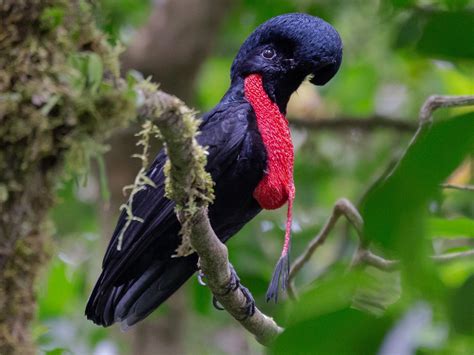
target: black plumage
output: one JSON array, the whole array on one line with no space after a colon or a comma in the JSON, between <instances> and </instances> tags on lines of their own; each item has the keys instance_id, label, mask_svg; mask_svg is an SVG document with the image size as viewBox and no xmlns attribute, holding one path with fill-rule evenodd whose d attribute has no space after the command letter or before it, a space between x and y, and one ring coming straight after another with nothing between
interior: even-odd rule
<instances>
[{"instance_id":1,"label":"black plumage","mask_svg":"<svg viewBox=\"0 0 474 355\"><path fill-rule=\"evenodd\" d=\"M342 46L336 31L324 21L305 14L287 14L271 19L262 25L245 41L232 65L230 88L218 105L211 111L204 115L197 140L202 145L208 147L208 160L206 168L215 182L215 199L209 208L209 216L213 229L224 243L262 210L253 196L253 191L264 176L267 163L267 152L257 125L254 111L245 97L243 82L246 76L252 73L262 74L265 91L284 113L290 95L309 74L313 75L312 83L324 85L337 71L341 62ZM97 324L108 326L119 320L130 326L146 317L180 287L197 269L197 254L178 258L171 258L180 242L179 232L180 226L174 212L174 203L164 197L164 180L163 167L166 154L161 150L146 174L155 182L156 187L149 186L134 197L133 212L144 222L133 221L126 231L121 250L117 250L118 236L126 221L126 213L122 212L103 261L102 272L93 290L86 308L86 316ZM269 47L276 54L271 60L261 54Z\"/></svg>"}]
</instances>

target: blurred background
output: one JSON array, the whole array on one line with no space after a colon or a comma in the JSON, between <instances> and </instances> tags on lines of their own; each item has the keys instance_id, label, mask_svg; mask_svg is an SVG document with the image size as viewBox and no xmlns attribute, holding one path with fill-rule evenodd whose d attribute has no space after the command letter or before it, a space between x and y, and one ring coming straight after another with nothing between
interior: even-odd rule
<instances>
[{"instance_id":1,"label":"blurred background","mask_svg":"<svg viewBox=\"0 0 474 355\"><path fill-rule=\"evenodd\" d=\"M124 73L134 69L158 82L163 90L176 95L201 112L211 109L220 99L228 87L230 65L241 44L257 25L276 15L289 12L303 12L322 17L338 30L344 42L344 56L341 70L327 86L318 88L304 84L292 98L288 111L296 150L295 179L297 192L294 213L292 257L298 256L328 218L336 201L343 196L357 204L376 178L380 176L392 160L405 150L414 132L419 109L426 98L432 94L455 95L474 94L474 2L467 0L354 0L262 0L101 0L96 9L97 21L113 43L123 46L122 64ZM261 354L265 350L227 314L213 309L210 292L193 278L164 305L136 327L124 333L117 327L101 329L85 319L84 308L91 289L99 273L102 257L118 216L120 204L126 201L121 188L132 182L140 162L129 157L138 150L135 144L138 126L119 132L108 142L109 150L92 162L92 172L79 178L65 179L58 188L58 204L50 214L55 224L55 255L44 274L39 290L39 315L33 329L42 352L52 354ZM439 304L414 288L402 296L399 274L366 269L373 285L353 296L355 304L374 320L352 319L353 314L339 313L338 318L320 319L336 309L333 301L346 292L341 278L351 259L358 242L351 228L340 222L325 244L299 274L296 285L304 300L295 314L311 310L314 319L336 343L342 337L360 353L372 353L383 344L390 349L403 349L422 354L472 354L474 350L473 308L474 290L473 282L474 260L470 258L435 267L436 279L458 301L452 305L447 301ZM230 258L242 281L252 292L259 307L285 324L292 307L284 300L277 305L265 303L264 295L283 241L286 208L277 211L263 212L229 242ZM474 237L474 195L471 191L441 190L429 205L427 237ZM291 337L283 339L279 353L304 352L326 354L324 346L307 336L302 344ZM449 178L450 184L473 184L473 154ZM375 120L373 125L317 125L317 121L338 120ZM470 243L452 244L433 240L433 251L458 251ZM390 348L389 336L399 329L398 348ZM388 120L402 124L379 124ZM454 115L456 109L440 115Z\"/></svg>"}]
</instances>

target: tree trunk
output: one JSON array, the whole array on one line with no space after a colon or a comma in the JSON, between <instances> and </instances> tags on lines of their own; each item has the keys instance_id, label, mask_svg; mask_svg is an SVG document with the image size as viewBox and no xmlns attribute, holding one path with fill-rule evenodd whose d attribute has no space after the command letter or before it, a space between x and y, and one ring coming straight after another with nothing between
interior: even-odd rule
<instances>
[{"instance_id":1,"label":"tree trunk","mask_svg":"<svg viewBox=\"0 0 474 355\"><path fill-rule=\"evenodd\" d=\"M117 88L118 61L113 51L95 25L89 10L83 1L45 0L32 0L28 1L4 0L0 4L0 149L0 354L26 354L35 353L29 327L35 313L35 286L39 271L48 259L49 232L47 214L54 201L54 187L63 170L68 155L84 156L86 143L108 134L113 128L123 126L135 116L135 105L126 87ZM82 71L78 63L88 66L90 70ZM80 167L76 165L69 163L70 171ZM105 84L103 76L114 78Z\"/></svg>"}]
</instances>

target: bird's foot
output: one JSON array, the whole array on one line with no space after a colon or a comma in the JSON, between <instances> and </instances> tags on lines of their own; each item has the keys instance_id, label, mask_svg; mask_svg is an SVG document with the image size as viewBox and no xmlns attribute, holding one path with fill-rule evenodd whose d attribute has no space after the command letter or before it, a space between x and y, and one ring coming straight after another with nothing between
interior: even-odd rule
<instances>
[{"instance_id":1,"label":"bird's foot","mask_svg":"<svg viewBox=\"0 0 474 355\"><path fill-rule=\"evenodd\" d=\"M244 313L244 317L238 320L242 321L253 316L254 315L256 310L256 306L255 301L252 295L248 289L242 285L238 285L242 293L246 299L246 302L244 307L242 307L242 312Z\"/></svg>"},{"instance_id":2,"label":"bird's foot","mask_svg":"<svg viewBox=\"0 0 474 355\"><path fill-rule=\"evenodd\" d=\"M244 320L254 315L256 308L255 301L252 295L248 289L242 285L241 286L240 280L235 270L231 264L229 264L231 276L230 274L230 280L225 290L221 295L222 296L228 295L231 291L234 292L239 288L246 300L245 306L242 307L242 312L246 315L240 320ZM214 295L213 297L213 304L216 309L221 310L225 310L222 306L218 301Z\"/></svg>"}]
</instances>

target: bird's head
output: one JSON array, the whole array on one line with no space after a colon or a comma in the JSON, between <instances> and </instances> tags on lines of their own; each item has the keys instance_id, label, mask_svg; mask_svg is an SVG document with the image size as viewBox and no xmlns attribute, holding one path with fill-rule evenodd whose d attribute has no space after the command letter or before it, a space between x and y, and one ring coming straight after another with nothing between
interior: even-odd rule
<instances>
[{"instance_id":1,"label":"bird's head","mask_svg":"<svg viewBox=\"0 0 474 355\"><path fill-rule=\"evenodd\" d=\"M232 65L231 72L231 79L233 83L244 79L251 74L258 74L262 76L265 90L268 95L279 107L281 112L285 112L290 95L294 92L308 75L312 76L310 82L316 85L324 85L337 73L342 59L342 43L338 33L331 25L319 18L310 15L298 13L279 15L271 19L261 25L249 36L240 49Z\"/></svg>"}]
</instances>

